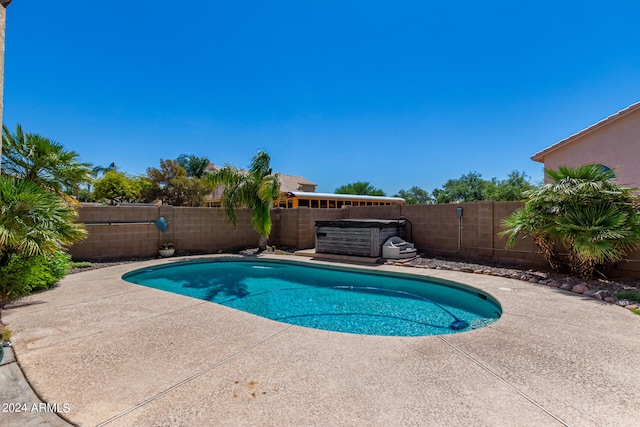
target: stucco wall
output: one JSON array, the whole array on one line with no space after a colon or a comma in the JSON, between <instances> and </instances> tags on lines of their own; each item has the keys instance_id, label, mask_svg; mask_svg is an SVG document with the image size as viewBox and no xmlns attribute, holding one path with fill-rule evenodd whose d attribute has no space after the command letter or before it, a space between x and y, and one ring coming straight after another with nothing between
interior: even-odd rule
<instances>
[{"instance_id":1,"label":"stucco wall","mask_svg":"<svg viewBox=\"0 0 640 427\"><path fill-rule=\"evenodd\" d=\"M584 164L599 163L614 169L617 176L616 183L625 186L640 187L640 110L635 110L627 115L576 139L567 144L552 151L544 156L544 162L545 168L556 169L563 165L576 167Z\"/></svg>"}]
</instances>

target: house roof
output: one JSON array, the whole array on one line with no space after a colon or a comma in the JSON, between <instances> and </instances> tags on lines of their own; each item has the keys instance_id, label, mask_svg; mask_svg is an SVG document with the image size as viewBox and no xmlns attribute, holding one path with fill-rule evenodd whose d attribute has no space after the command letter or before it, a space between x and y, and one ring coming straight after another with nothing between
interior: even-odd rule
<instances>
[{"instance_id":1,"label":"house roof","mask_svg":"<svg viewBox=\"0 0 640 427\"><path fill-rule=\"evenodd\" d=\"M317 184L301 176L290 175L279 173L280 189L281 192L291 192L300 191L303 185L312 186L317 186ZM214 165L211 161L206 168L206 172L213 172L221 168ZM242 171L246 173L246 170L243 169Z\"/></svg>"},{"instance_id":2,"label":"house roof","mask_svg":"<svg viewBox=\"0 0 640 427\"><path fill-rule=\"evenodd\" d=\"M303 177L283 174L279 174L280 188L280 192L293 192L300 191L302 185L317 186L317 184Z\"/></svg>"},{"instance_id":3,"label":"house roof","mask_svg":"<svg viewBox=\"0 0 640 427\"><path fill-rule=\"evenodd\" d=\"M303 177L279 173L280 191L284 193L293 192L297 192L303 189L303 185L316 187L317 184ZM216 187L209 197L215 199L220 199L224 190L224 186L221 185ZM213 172L221 168L214 165L214 163L209 163L206 169L207 172ZM247 173L243 168L240 172Z\"/></svg>"},{"instance_id":4,"label":"house roof","mask_svg":"<svg viewBox=\"0 0 640 427\"><path fill-rule=\"evenodd\" d=\"M303 197L322 198L342 200L360 200L383 201L391 201L404 202L406 199L398 197L376 196L351 194L322 193L293 191L295 192L288 192L287 197Z\"/></svg>"},{"instance_id":5,"label":"house roof","mask_svg":"<svg viewBox=\"0 0 640 427\"><path fill-rule=\"evenodd\" d=\"M546 148L531 156L531 160L543 163L546 155L562 147L567 145L580 138L586 135L612 123L621 118L626 116L636 110L640 109L640 102L637 102L624 109L623 109L612 115L560 141Z\"/></svg>"}]
</instances>

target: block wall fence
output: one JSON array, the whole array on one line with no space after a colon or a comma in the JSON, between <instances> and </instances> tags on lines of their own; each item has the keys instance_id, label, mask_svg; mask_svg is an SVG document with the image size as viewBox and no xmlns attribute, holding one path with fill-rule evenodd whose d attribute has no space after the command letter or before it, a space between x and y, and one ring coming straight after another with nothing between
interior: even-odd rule
<instances>
[{"instance_id":1,"label":"block wall fence","mask_svg":"<svg viewBox=\"0 0 640 427\"><path fill-rule=\"evenodd\" d=\"M505 249L506 238L500 236L502 220L523 205L519 202L502 202L485 201L477 203L348 207L337 209L272 209L271 214L273 226L268 245L300 249L314 248L315 242L315 221L364 218L393 219L407 218L407 239L415 244L419 251L436 256L446 256L515 265L543 266L547 265L530 238L519 240L515 248ZM100 260L130 258L146 258L158 256L158 248L162 242L175 243L177 254L205 254L232 251L257 246L258 236L250 225L251 210L238 210L238 227L234 229L220 208L193 208L168 206L118 207L80 207L78 222L86 224L89 238L70 247L69 251L75 260ZM640 277L640 251L629 255L627 261L620 262L612 275ZM166 233L161 233L153 223L162 216L169 224ZM457 217L457 208L462 208L462 218Z\"/></svg>"}]
</instances>

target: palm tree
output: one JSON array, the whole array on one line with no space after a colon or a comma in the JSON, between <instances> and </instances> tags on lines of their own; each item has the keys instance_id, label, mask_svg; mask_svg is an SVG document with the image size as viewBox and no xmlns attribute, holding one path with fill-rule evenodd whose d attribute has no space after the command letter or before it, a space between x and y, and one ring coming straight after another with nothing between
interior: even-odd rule
<instances>
[{"instance_id":1,"label":"palm tree","mask_svg":"<svg viewBox=\"0 0 640 427\"><path fill-rule=\"evenodd\" d=\"M35 183L26 180L13 178L6 176L0 176L0 277L2 273L2 269L6 267L14 256L29 256L50 254L64 249L69 245L85 238L86 232L82 226L74 222L76 215L75 211L58 196L47 191ZM12 287L12 283L0 288L0 308L10 300L21 296Z\"/></svg>"},{"instance_id":2,"label":"palm tree","mask_svg":"<svg viewBox=\"0 0 640 427\"><path fill-rule=\"evenodd\" d=\"M73 151L68 151L60 144L36 134L24 132L18 123L15 133L11 133L7 127L3 125L2 164L2 173L17 178L25 179L34 182L49 191L62 195L76 191L82 183L92 182L90 164L78 161L79 155Z\"/></svg>"},{"instance_id":3,"label":"palm tree","mask_svg":"<svg viewBox=\"0 0 640 427\"><path fill-rule=\"evenodd\" d=\"M115 162L111 162L108 166L102 166L98 165L93 167L91 170L93 175L96 180L100 174L104 175L106 173L112 171L117 171L118 169L117 164L116 166Z\"/></svg>"},{"instance_id":4,"label":"palm tree","mask_svg":"<svg viewBox=\"0 0 640 427\"><path fill-rule=\"evenodd\" d=\"M503 221L504 230L500 235L508 235L507 247L515 246L518 236L531 236L535 244L541 251L543 256L549 263L552 269L558 271L562 269L562 260L555 242L553 238L553 216L551 206L541 205L534 203L526 203L524 207L518 210Z\"/></svg>"},{"instance_id":5,"label":"palm tree","mask_svg":"<svg viewBox=\"0 0 640 427\"><path fill-rule=\"evenodd\" d=\"M559 269L562 265L556 242L564 244L569 252L569 268L580 277L591 277L599 265L609 265L622 259L626 252L640 247L640 214L638 198L632 194L634 189L621 187L612 181L615 176L613 170L606 170L597 165L586 165L576 168L563 166L556 170L546 170L547 176L552 180L539 189L525 192L526 205L504 221L505 230L500 234L509 235L508 246L514 245L518 235L532 236L536 244L541 248L543 255L554 269Z\"/></svg>"},{"instance_id":6,"label":"palm tree","mask_svg":"<svg viewBox=\"0 0 640 427\"><path fill-rule=\"evenodd\" d=\"M559 217L556 222L557 232L565 246L569 248L569 264L572 270L581 277L586 278L592 277L597 265L609 265L623 259L626 253L639 247L640 243L640 213L608 201L601 201L588 206L582 205L575 205L570 207L565 214Z\"/></svg>"},{"instance_id":7,"label":"palm tree","mask_svg":"<svg viewBox=\"0 0 640 427\"><path fill-rule=\"evenodd\" d=\"M254 229L259 235L259 250L265 250L272 226L270 211L273 201L279 197L279 183L278 174L273 174L270 165L270 157L265 151L260 151L253 158L248 171L240 170L231 165L226 165L222 168L206 175L212 186L222 185L225 187L222 197L222 205L226 215L235 228L237 225L236 208L252 208L251 222Z\"/></svg>"},{"instance_id":8,"label":"palm tree","mask_svg":"<svg viewBox=\"0 0 640 427\"><path fill-rule=\"evenodd\" d=\"M108 172L113 171L117 171L118 168L115 162L111 162L108 166L101 166L99 165L95 166L91 169L92 181L87 183L87 187L86 191L91 194L92 189L91 184L97 181L100 174L104 175Z\"/></svg>"},{"instance_id":9,"label":"palm tree","mask_svg":"<svg viewBox=\"0 0 640 427\"><path fill-rule=\"evenodd\" d=\"M194 155L180 154L176 160L180 166L184 168L186 172L188 177L192 178L202 178L206 172L206 169L210 162L207 157L199 157Z\"/></svg>"}]
</instances>

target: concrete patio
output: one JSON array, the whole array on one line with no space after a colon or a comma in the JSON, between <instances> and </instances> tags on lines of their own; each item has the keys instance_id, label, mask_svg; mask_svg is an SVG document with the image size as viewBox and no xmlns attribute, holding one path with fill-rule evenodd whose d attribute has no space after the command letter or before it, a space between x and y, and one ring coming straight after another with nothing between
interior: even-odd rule
<instances>
[{"instance_id":1,"label":"concrete patio","mask_svg":"<svg viewBox=\"0 0 640 427\"><path fill-rule=\"evenodd\" d=\"M554 288L503 278L441 270L410 269L392 266L362 266L367 269L422 274L472 285L496 297L503 306L503 317L491 326L466 333L426 337L375 337L316 330L279 323L230 308L125 282L120 278L126 271L166 262L159 260L118 266L70 275L57 288L23 299L3 312L3 321L12 331L16 360L41 401L57 405L61 418L81 426L344 426L637 426L640 422L640 317L622 308ZM0 415L0 425L13 426L53 424L37 414L11 412ZM5 400L7 387L18 390L19 375L8 375L8 365L0 367ZM30 407L38 398L25 392L16 396ZM317 263L322 261L295 257L295 261Z\"/></svg>"}]
</instances>

